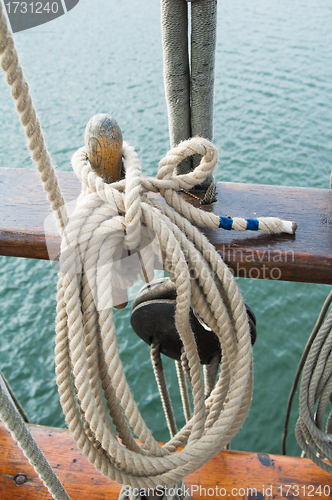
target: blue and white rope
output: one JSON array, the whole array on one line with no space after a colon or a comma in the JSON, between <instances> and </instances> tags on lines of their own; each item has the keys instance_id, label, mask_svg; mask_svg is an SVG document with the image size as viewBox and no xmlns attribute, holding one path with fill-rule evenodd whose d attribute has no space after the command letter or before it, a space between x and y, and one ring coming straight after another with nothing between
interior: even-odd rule
<instances>
[{"instance_id":1,"label":"blue and white rope","mask_svg":"<svg viewBox=\"0 0 332 500\"><path fill-rule=\"evenodd\" d=\"M282 232L290 234L294 234L296 230L297 226L295 222L288 221L284 221L273 217L265 217L254 219L248 219L225 217L223 216L218 218L220 219L219 227L226 230L247 231L258 231L260 230L266 233L280 233Z\"/></svg>"},{"instance_id":2,"label":"blue and white rope","mask_svg":"<svg viewBox=\"0 0 332 500\"><path fill-rule=\"evenodd\" d=\"M196 137L183 142L168 152L160 162L157 178L145 177L140 180L140 190L142 194L149 191L160 192L170 206L185 217L192 223L200 227L221 228L228 230L243 231L261 231L268 234L276 234L280 233L295 234L297 223L290 221L285 221L275 217L260 217L256 219L247 219L236 217L221 217L213 213L194 206L186 201L179 193L179 191L187 192L195 186L202 183L213 171L218 159L217 149L208 140ZM180 175L174 175L177 165L186 158L198 153L202 158L199 166L194 171ZM123 151L125 159L127 153L127 146L125 143Z\"/></svg>"}]
</instances>

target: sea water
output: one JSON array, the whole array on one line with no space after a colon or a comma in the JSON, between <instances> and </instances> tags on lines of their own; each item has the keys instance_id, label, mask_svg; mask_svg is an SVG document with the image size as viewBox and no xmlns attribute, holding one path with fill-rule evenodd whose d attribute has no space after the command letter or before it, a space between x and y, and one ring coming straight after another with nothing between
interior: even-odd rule
<instances>
[{"instance_id":1,"label":"sea water","mask_svg":"<svg viewBox=\"0 0 332 500\"><path fill-rule=\"evenodd\" d=\"M215 180L324 188L328 188L332 154L332 3L328 0L278 0L274 2L263 0L224 0L218 4L218 26L216 58L214 141L219 151L219 162L215 172ZM70 157L82 145L85 125L93 114L104 112L112 114L120 124L125 140L137 149L144 173L155 176L159 161L169 148L167 115L164 95L159 1L155 0L82 1L67 14L47 24L15 34L15 39L20 57L46 137L47 144L58 170L70 170ZM254 389L251 409L245 424L232 443L231 448L261 452L280 453L280 443L287 400L296 368L305 344L330 287L323 285L247 279L237 279L243 294L257 316L258 339L254 347ZM49 262L1 257L0 314L0 366L33 423L54 426L65 426L57 392L54 373L54 333L56 274ZM143 415L156 438L167 441L168 435L149 359L149 348L130 330L130 304L125 310L115 312L119 347L129 383ZM26 149L26 140L4 78L0 78L0 167L35 168ZM179 426L183 420L172 361L164 360ZM293 432L298 412L296 399L290 425L288 453L300 454Z\"/></svg>"}]
</instances>

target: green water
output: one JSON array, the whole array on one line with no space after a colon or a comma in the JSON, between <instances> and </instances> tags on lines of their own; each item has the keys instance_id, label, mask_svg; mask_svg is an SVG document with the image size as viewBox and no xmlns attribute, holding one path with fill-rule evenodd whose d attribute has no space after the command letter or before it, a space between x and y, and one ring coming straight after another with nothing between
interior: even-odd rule
<instances>
[{"instance_id":1,"label":"green water","mask_svg":"<svg viewBox=\"0 0 332 500\"><path fill-rule=\"evenodd\" d=\"M332 5L329 0L257 1L226 0L218 4L218 37L216 66L214 141L219 150L220 159L215 177L220 180L328 188L331 168L332 148ZM154 176L159 160L169 148L166 109L163 92L159 5L157 0L94 1L80 0L78 6L66 15L48 24L14 35L54 162L60 170L70 169L70 156L82 145L85 125L91 116L98 112L110 112L120 123L125 139L138 150L144 172ZM262 452L279 453L285 407L298 360L329 288L323 285L240 279L239 284L246 300L256 313L258 325L258 339L254 348L255 378L252 408L243 428L232 443L232 448ZM57 396L53 360L56 275L48 262L1 257L0 309L0 365L32 421L44 425L64 426L64 421ZM128 308L115 313L120 350L128 380L145 419L157 438L164 440L168 437L149 360L148 348L130 331ZM0 167L34 168L25 147L25 140L6 83L0 78ZM167 376L175 403L179 401L172 364L166 360ZM295 403L288 446L289 453L300 454L293 433L297 412ZM180 406L176 416L181 424Z\"/></svg>"}]
</instances>

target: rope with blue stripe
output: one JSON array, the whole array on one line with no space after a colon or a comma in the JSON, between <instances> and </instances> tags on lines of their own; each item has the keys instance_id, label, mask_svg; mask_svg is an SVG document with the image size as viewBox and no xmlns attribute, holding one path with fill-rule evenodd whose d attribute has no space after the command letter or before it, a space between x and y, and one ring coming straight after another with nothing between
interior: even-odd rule
<instances>
[{"instance_id":1,"label":"rope with blue stripe","mask_svg":"<svg viewBox=\"0 0 332 500\"><path fill-rule=\"evenodd\" d=\"M225 217L223 216L219 218L219 227L226 230L247 231L257 231L261 230L264 232L269 233L284 232L290 234L294 234L297 228L297 224L295 222L285 221L272 217L265 217L254 219L248 219Z\"/></svg>"},{"instance_id":2,"label":"rope with blue stripe","mask_svg":"<svg viewBox=\"0 0 332 500\"><path fill-rule=\"evenodd\" d=\"M201 209L187 202L178 192L182 191L190 195L190 189L204 181L213 171L218 159L217 149L208 140L196 137L181 143L176 147L169 151L159 164L159 170L156 178L146 177L141 179L140 192L160 192L168 205L197 226L239 231L261 231L268 234L286 233L294 235L298 225L291 221L287 221L274 217L261 217L253 219L248 219L236 217L219 216L215 214ZM177 165L184 159L198 153L202 158L199 166L187 174L174 175Z\"/></svg>"}]
</instances>

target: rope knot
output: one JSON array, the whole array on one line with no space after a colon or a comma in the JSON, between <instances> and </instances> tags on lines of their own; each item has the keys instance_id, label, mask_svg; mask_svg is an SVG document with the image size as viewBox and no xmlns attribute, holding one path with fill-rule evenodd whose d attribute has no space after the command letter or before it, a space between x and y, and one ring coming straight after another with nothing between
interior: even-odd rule
<instances>
[{"instance_id":1,"label":"rope knot","mask_svg":"<svg viewBox=\"0 0 332 500\"><path fill-rule=\"evenodd\" d=\"M73 156L73 168L84 187L63 234L60 261L56 361L60 397L68 425L86 454L103 473L119 482L136 487L143 484L152 487L172 484L202 465L224 447L242 425L250 405L252 384L250 335L245 306L231 272L202 233L190 223L218 228L220 221L217 215L199 209L186 202L178 191L201 183L212 171L217 161L217 150L206 139L192 138L170 151L160 163L158 175L154 178L142 176L135 150L124 142L123 155L126 178L112 184L106 184L91 170L84 147ZM167 270L176 288L176 304L174 322L183 346L183 353L187 360L193 398L193 413L181 430L176 431L167 444L161 448L145 424L126 380L118 350L113 319L114 294L117 289L131 286L139 273L147 281L151 281L156 268ZM218 337L224 363L214 389L210 388L206 400L200 360L190 320L191 307ZM178 176L173 175L177 164L194 153L202 156L200 164L192 173ZM148 191L160 192L166 203L148 195ZM134 440L135 435L144 444L141 448ZM227 307L223 301L222 296L228 297ZM104 406L103 395L106 399L108 409ZM189 272L195 268L195 278ZM173 454L182 445L184 449Z\"/></svg>"},{"instance_id":2,"label":"rope knot","mask_svg":"<svg viewBox=\"0 0 332 500\"><path fill-rule=\"evenodd\" d=\"M229 442L242 425L250 406L252 386L252 356L248 318L242 297L232 274L215 249L195 226L243 230L292 231L291 223L268 218L252 219L230 219L199 209L187 202L177 191L202 183L212 172L217 160L217 150L208 140L197 137L181 143L161 160L157 178L142 177L137 154L129 145L123 144L125 179L107 185L91 170L85 149L81 148L73 157L73 167L83 186L76 210L70 218L63 236L58 299L57 353L56 361L60 397L68 425L89 458L110 478L135 487L143 484L152 487L172 484L202 465ZM181 340L193 397L193 415L185 414L188 419L183 428L175 433L167 444L161 447L146 426L125 378L116 339L112 308L115 289L132 286L139 272L147 282L153 279L157 253L160 268L167 271L176 288L175 326ZM205 392L197 345L190 321L191 308L202 319L205 325L217 335L222 353L222 365L214 389L207 384ZM185 158L194 154L202 155L200 165L191 173L174 176L177 165ZM148 191L160 192L166 203L148 195ZM137 436L144 446L139 447L132 436ZM106 399L108 409L104 407L103 395ZM183 449L173 454L183 444Z\"/></svg>"},{"instance_id":3,"label":"rope knot","mask_svg":"<svg viewBox=\"0 0 332 500\"><path fill-rule=\"evenodd\" d=\"M176 147L171 149L159 163L159 169L156 180L151 180L152 184L161 192L165 189L172 189L175 191L182 189L189 189L196 185L201 184L213 171L218 159L218 155L217 150L213 144L206 139L199 137L195 137L182 142ZM195 153L202 157L199 165L192 171L186 174L175 175L177 166L185 159L194 155Z\"/></svg>"},{"instance_id":4,"label":"rope knot","mask_svg":"<svg viewBox=\"0 0 332 500\"><path fill-rule=\"evenodd\" d=\"M83 186L74 217L78 217L81 222L74 227L80 227L81 234L79 238L85 243L90 238L98 236L100 241L105 239L107 234L110 240L107 254L113 263L112 282L122 287L132 286L139 273L146 283L154 278L154 269L162 267L160 245L155 233L149 228L146 220L154 202L147 195L148 191L159 192L171 207L190 218L195 217L191 212L197 210L182 199L177 191L183 188L189 189L193 186L202 182L212 171L217 161L217 150L210 142L202 138L194 138L183 142L173 149L160 162L157 178L142 176L137 153L127 143L123 143L123 162L126 178L111 184L105 183L93 170L88 160L86 149L82 148L75 153L72 162L73 168ZM202 157L200 165L192 172L185 175L175 176L176 167L185 158L199 153ZM82 216L87 216L84 231L82 227ZM74 224L72 215L70 227ZM112 256L108 251L113 248Z\"/></svg>"}]
</instances>

